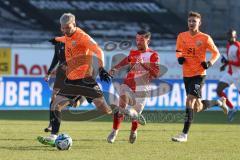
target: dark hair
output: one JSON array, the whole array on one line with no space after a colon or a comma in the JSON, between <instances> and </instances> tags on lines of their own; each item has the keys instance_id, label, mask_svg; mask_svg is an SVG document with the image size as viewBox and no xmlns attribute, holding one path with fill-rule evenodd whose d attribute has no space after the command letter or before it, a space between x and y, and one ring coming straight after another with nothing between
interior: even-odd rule
<instances>
[{"instance_id":1,"label":"dark hair","mask_svg":"<svg viewBox=\"0 0 240 160\"><path fill-rule=\"evenodd\" d=\"M142 31L138 31L137 34L140 35L144 35L145 38L150 38L151 36L151 32L144 30L140 30Z\"/></svg>"},{"instance_id":2,"label":"dark hair","mask_svg":"<svg viewBox=\"0 0 240 160\"><path fill-rule=\"evenodd\" d=\"M196 17L200 19L201 19L201 14L197 12L191 11L188 13L188 18L191 17Z\"/></svg>"},{"instance_id":3,"label":"dark hair","mask_svg":"<svg viewBox=\"0 0 240 160\"><path fill-rule=\"evenodd\" d=\"M230 28L227 33L228 34L232 34L232 32L236 32L237 35L237 31L235 29L231 28Z\"/></svg>"}]
</instances>

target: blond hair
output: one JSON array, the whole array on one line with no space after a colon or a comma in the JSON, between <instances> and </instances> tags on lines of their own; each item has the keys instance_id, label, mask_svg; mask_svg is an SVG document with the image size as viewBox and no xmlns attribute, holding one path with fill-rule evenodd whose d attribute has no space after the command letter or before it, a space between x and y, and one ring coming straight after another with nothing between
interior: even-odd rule
<instances>
[{"instance_id":1,"label":"blond hair","mask_svg":"<svg viewBox=\"0 0 240 160\"><path fill-rule=\"evenodd\" d=\"M61 25L65 25L71 23L75 23L75 16L71 13L64 13L60 18L60 23Z\"/></svg>"}]
</instances>

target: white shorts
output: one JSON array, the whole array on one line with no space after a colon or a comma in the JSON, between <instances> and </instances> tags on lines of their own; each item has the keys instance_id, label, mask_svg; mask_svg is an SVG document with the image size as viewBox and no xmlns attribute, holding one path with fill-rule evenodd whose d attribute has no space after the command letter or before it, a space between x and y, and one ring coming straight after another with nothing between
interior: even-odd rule
<instances>
[{"instance_id":1,"label":"white shorts","mask_svg":"<svg viewBox=\"0 0 240 160\"><path fill-rule=\"evenodd\" d=\"M238 73L233 73L231 76L229 73L225 73L220 80L220 82L222 82L226 83L230 85L234 84L235 86L238 90L239 92L240 90L240 73L236 72Z\"/></svg>"},{"instance_id":2,"label":"white shorts","mask_svg":"<svg viewBox=\"0 0 240 160\"><path fill-rule=\"evenodd\" d=\"M131 88L127 85L125 84L121 84L120 87L119 96L126 95L133 101L135 100L136 102L133 106L129 106L132 107L139 113L141 113L143 110L146 103L146 99L149 94L148 90L146 86L139 86L136 88L136 92L133 92ZM138 94L140 93L141 95ZM140 91L142 92L139 92Z\"/></svg>"}]
</instances>

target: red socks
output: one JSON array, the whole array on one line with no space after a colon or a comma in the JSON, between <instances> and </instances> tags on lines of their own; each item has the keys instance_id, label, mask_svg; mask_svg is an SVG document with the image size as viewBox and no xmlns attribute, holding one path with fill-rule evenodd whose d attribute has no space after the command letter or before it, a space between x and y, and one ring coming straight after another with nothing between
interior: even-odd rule
<instances>
[{"instance_id":1,"label":"red socks","mask_svg":"<svg viewBox=\"0 0 240 160\"><path fill-rule=\"evenodd\" d=\"M121 114L116 113L115 115L114 113L113 122L113 129L118 130L120 127L120 125L124 118L125 117Z\"/></svg>"},{"instance_id":2,"label":"red socks","mask_svg":"<svg viewBox=\"0 0 240 160\"><path fill-rule=\"evenodd\" d=\"M113 128L114 130L118 130L120 127L120 125L124 118L124 115L116 113L115 115L114 113L113 122ZM137 120L133 120L132 122L131 131L133 131L133 132L137 130L138 126L138 121Z\"/></svg>"},{"instance_id":3,"label":"red socks","mask_svg":"<svg viewBox=\"0 0 240 160\"><path fill-rule=\"evenodd\" d=\"M133 119L132 124L131 131L135 132L137 130L138 126L138 121L134 120Z\"/></svg>"}]
</instances>

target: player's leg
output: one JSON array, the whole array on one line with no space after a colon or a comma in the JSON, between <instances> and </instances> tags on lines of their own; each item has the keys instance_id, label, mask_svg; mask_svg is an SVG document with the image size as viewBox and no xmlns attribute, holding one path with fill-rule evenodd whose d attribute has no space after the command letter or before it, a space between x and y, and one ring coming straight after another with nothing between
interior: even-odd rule
<instances>
[{"instance_id":1,"label":"player's leg","mask_svg":"<svg viewBox=\"0 0 240 160\"><path fill-rule=\"evenodd\" d=\"M230 100L229 100L224 92L223 92L225 88L229 87L230 85L234 83L237 88L238 82L236 83L234 76L236 76L237 79L239 79L239 75L235 74L233 75L229 75L231 74L227 73L220 79L220 83L219 81L217 88L217 93L219 97L225 97L226 99L227 107L228 105L229 109L228 115L227 117L229 122L233 121L234 116L236 112L236 110L235 110L233 105Z\"/></svg>"},{"instance_id":2,"label":"player's leg","mask_svg":"<svg viewBox=\"0 0 240 160\"><path fill-rule=\"evenodd\" d=\"M74 107L75 108L80 107L78 106L82 106L81 105L86 99L86 98L82 96L78 96L72 100L71 101L70 106Z\"/></svg>"},{"instance_id":3,"label":"player's leg","mask_svg":"<svg viewBox=\"0 0 240 160\"><path fill-rule=\"evenodd\" d=\"M49 107L49 123L48 127L47 127L43 130L46 132L51 132L52 130L52 125L51 120L53 116L51 110L52 103L56 97L57 91L58 90L54 89L52 94L51 101Z\"/></svg>"},{"instance_id":4,"label":"player's leg","mask_svg":"<svg viewBox=\"0 0 240 160\"><path fill-rule=\"evenodd\" d=\"M59 91L64 85L64 81L66 78L65 70L63 66L59 65L56 71L56 75L55 82L54 82L52 95L49 110L50 108L50 116L49 123L48 127L43 130L46 132L51 132L52 130L52 126L51 121L53 114L52 116L51 107L52 103L56 97L56 96Z\"/></svg>"},{"instance_id":5,"label":"player's leg","mask_svg":"<svg viewBox=\"0 0 240 160\"><path fill-rule=\"evenodd\" d=\"M107 139L108 143L114 143L115 140L118 134L120 128L121 122L122 122L124 118L124 114L120 113L121 112L117 112L113 114L113 123L112 130L108 136ZM127 108L126 107L129 102L129 97L125 94L124 94L120 96L119 101L119 107L123 108Z\"/></svg>"},{"instance_id":6,"label":"player's leg","mask_svg":"<svg viewBox=\"0 0 240 160\"><path fill-rule=\"evenodd\" d=\"M188 133L193 120L194 112L194 107L196 102L198 98L201 98L201 86L203 79L200 77L184 77L184 81L186 93L187 93L186 106L185 115L184 126L181 134L172 137L172 141L181 142L186 142L188 137Z\"/></svg>"},{"instance_id":7,"label":"player's leg","mask_svg":"<svg viewBox=\"0 0 240 160\"><path fill-rule=\"evenodd\" d=\"M236 73L233 73L232 78L233 83L237 89L239 94L240 94L240 75L237 71ZM231 108L228 114L228 120L229 122L233 121L235 114L236 116L237 108L236 110L233 106L232 110Z\"/></svg>"},{"instance_id":8,"label":"player's leg","mask_svg":"<svg viewBox=\"0 0 240 160\"><path fill-rule=\"evenodd\" d=\"M58 95L57 95L51 106L51 108L52 120L51 118L52 128L51 135L46 137L42 137L40 136L39 135L38 140L40 143L52 146L55 146L55 141L57 137L58 132L59 132L62 116L61 112L63 108L70 104L70 99L66 97Z\"/></svg>"},{"instance_id":9,"label":"player's leg","mask_svg":"<svg viewBox=\"0 0 240 160\"><path fill-rule=\"evenodd\" d=\"M225 73L221 79L220 80L218 84L217 88L216 92L217 90L217 95L220 97L225 97L227 101L228 102L226 102L229 108L232 109L233 109L233 105L229 100L224 92L223 92L225 88L229 87L233 82L233 78L232 75L228 74L230 73Z\"/></svg>"},{"instance_id":10,"label":"player's leg","mask_svg":"<svg viewBox=\"0 0 240 160\"><path fill-rule=\"evenodd\" d=\"M130 116L131 119L135 119L139 120L140 124L144 125L145 123L143 122L146 122L141 120L145 120L143 116L142 115L137 113L134 109L130 108L131 109L124 109L127 107L123 107L130 103L134 103L134 99L133 101L127 93L125 97L124 96L120 98L121 103L124 103L124 105L122 105L122 107L117 106L113 104L108 105L105 99L101 90L97 83L88 87L92 87L93 89L97 94L94 94L90 97L93 98L93 102L99 110L106 114L115 114L116 112L120 112L121 114ZM98 95L94 97L93 95Z\"/></svg>"},{"instance_id":11,"label":"player's leg","mask_svg":"<svg viewBox=\"0 0 240 160\"><path fill-rule=\"evenodd\" d=\"M122 108L124 109L119 112L129 116L132 120L136 120L140 123L138 124L145 125L146 123L146 121L142 114L136 110L133 106L135 106L137 102L136 101L136 100L139 95L136 94L139 92L133 92L131 88L127 85L126 84L122 84L120 87L119 95L123 95L124 96L120 96L120 102L122 102L124 107L120 107L121 110ZM140 97L142 97L141 95Z\"/></svg>"},{"instance_id":12,"label":"player's leg","mask_svg":"<svg viewBox=\"0 0 240 160\"><path fill-rule=\"evenodd\" d=\"M132 144L136 142L137 138L137 131L139 124L138 120L132 120L132 124L129 138L129 142L132 143ZM140 114L141 114L144 108L146 101L146 99L144 98L136 98L136 104L132 107Z\"/></svg>"},{"instance_id":13,"label":"player's leg","mask_svg":"<svg viewBox=\"0 0 240 160\"><path fill-rule=\"evenodd\" d=\"M47 126L44 130L44 132L51 132L52 128L52 125L50 120L52 119L51 108L52 103L52 99L51 99L49 107L49 123L48 128Z\"/></svg>"},{"instance_id":14,"label":"player's leg","mask_svg":"<svg viewBox=\"0 0 240 160\"><path fill-rule=\"evenodd\" d=\"M196 104L197 106L198 104L198 106L202 104L202 108L200 108L196 111L199 112L205 110L206 110L212 107L217 106L221 108L223 110L224 114L228 114L228 108L226 102L226 98L224 97L219 98L221 99L215 100L198 100Z\"/></svg>"},{"instance_id":15,"label":"player's leg","mask_svg":"<svg viewBox=\"0 0 240 160\"><path fill-rule=\"evenodd\" d=\"M97 108L98 109L105 114L112 114L112 110L107 103L104 97L102 95L101 97L95 98L94 97L93 102Z\"/></svg>"},{"instance_id":16,"label":"player's leg","mask_svg":"<svg viewBox=\"0 0 240 160\"><path fill-rule=\"evenodd\" d=\"M127 110L122 109L114 104L108 105L103 95L103 93L97 83L93 78L90 77L86 78L75 80L68 80L67 78L64 88L61 89L60 94L63 95L73 95L77 96L78 95L84 96L87 98L91 98L98 109L107 114L114 114L117 110L118 109L122 111L122 113L128 115L132 118L138 119L138 118L142 116L134 113L135 112L130 112Z\"/></svg>"}]
</instances>

